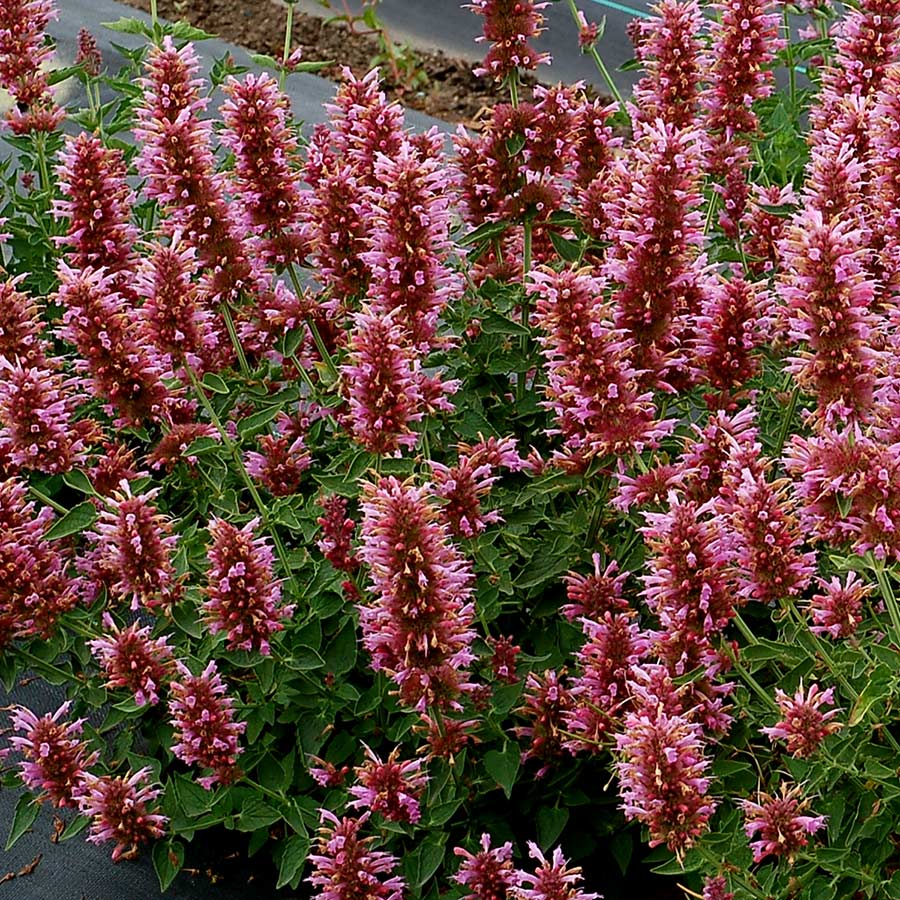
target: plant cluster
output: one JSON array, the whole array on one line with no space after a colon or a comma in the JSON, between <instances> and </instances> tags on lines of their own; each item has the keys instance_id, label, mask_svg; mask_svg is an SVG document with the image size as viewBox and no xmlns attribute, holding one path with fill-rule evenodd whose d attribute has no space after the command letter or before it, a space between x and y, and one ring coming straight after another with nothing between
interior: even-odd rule
<instances>
[{"instance_id":1,"label":"plant cluster","mask_svg":"<svg viewBox=\"0 0 900 900\"><path fill-rule=\"evenodd\" d=\"M42 805L59 808L59 840L85 832L118 860L149 851L165 890L205 830L245 832L248 854L272 853L281 887L321 900L590 900L646 890L649 866L705 900L900 898L900 606L895 593L900 565L900 1L867 0L836 15L826 3L776 6L763 0L663 0L632 33L642 77L630 102L588 100L580 85L537 87L533 103L518 100L519 75L547 61L532 45L543 26L539 3L473 0L489 46L483 69L510 90L479 134L413 133L372 74L343 77L323 125L301 132L282 87L298 63L288 41L276 75L242 70L226 57L201 78L196 28L123 20L111 26L149 39L111 74L86 33L74 66L54 69L46 29L52 0L8 0L0 6L0 82L16 101L7 116L0 213L0 675L8 690L37 675L67 695L55 710L9 709L2 722L4 789L24 786L8 844L32 826ZM53 86L70 77L86 85L87 109L58 107ZM584 51L597 59L600 36L571 3Z\"/></svg>"}]
</instances>

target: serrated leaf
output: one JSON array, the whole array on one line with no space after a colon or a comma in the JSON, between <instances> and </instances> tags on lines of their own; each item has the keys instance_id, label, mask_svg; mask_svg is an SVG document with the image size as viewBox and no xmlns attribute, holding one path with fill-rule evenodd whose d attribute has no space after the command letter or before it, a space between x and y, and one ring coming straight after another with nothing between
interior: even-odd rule
<instances>
[{"instance_id":1,"label":"serrated leaf","mask_svg":"<svg viewBox=\"0 0 900 900\"><path fill-rule=\"evenodd\" d=\"M148 37L152 37L152 30L150 26L140 19L129 17L122 17L114 22L105 22L101 23L102 27L115 32L122 33L140 35Z\"/></svg>"},{"instance_id":2,"label":"serrated leaf","mask_svg":"<svg viewBox=\"0 0 900 900\"><path fill-rule=\"evenodd\" d=\"M171 841L158 841L154 844L152 852L153 865L159 881L161 891L165 892L172 883L183 865L185 853L183 844L178 840Z\"/></svg>"},{"instance_id":3,"label":"serrated leaf","mask_svg":"<svg viewBox=\"0 0 900 900\"><path fill-rule=\"evenodd\" d=\"M479 226L469 233L461 238L457 242L459 246L468 246L492 239L501 235L510 227L509 223L503 222L488 222Z\"/></svg>"},{"instance_id":4,"label":"serrated leaf","mask_svg":"<svg viewBox=\"0 0 900 900\"><path fill-rule=\"evenodd\" d=\"M201 382L202 386L212 392L219 394L228 394L229 390L228 386L220 376L212 372L208 372L204 376Z\"/></svg>"},{"instance_id":5,"label":"serrated leaf","mask_svg":"<svg viewBox=\"0 0 900 900\"><path fill-rule=\"evenodd\" d=\"M171 778L169 784L174 792L177 803L182 812L189 817L197 817L209 811L217 800L216 794L212 791L207 790L191 778L178 774Z\"/></svg>"},{"instance_id":6,"label":"serrated leaf","mask_svg":"<svg viewBox=\"0 0 900 900\"><path fill-rule=\"evenodd\" d=\"M96 495L96 492L91 483L87 475L81 470L72 470L62 474L63 481L66 485L87 495Z\"/></svg>"},{"instance_id":7,"label":"serrated leaf","mask_svg":"<svg viewBox=\"0 0 900 900\"><path fill-rule=\"evenodd\" d=\"M350 617L325 650L324 664L328 671L335 675L342 675L352 669L356 662L358 649L358 645L355 621Z\"/></svg>"},{"instance_id":8,"label":"serrated leaf","mask_svg":"<svg viewBox=\"0 0 900 900\"><path fill-rule=\"evenodd\" d=\"M57 540L78 533L82 532L94 524L98 516L97 510L92 502L86 501L74 507L54 522L44 536L46 540Z\"/></svg>"},{"instance_id":9,"label":"serrated leaf","mask_svg":"<svg viewBox=\"0 0 900 900\"><path fill-rule=\"evenodd\" d=\"M309 852L310 842L308 837L303 834L293 834L283 842L279 860L279 872L276 890L289 885L295 887L292 882L300 877Z\"/></svg>"},{"instance_id":10,"label":"serrated leaf","mask_svg":"<svg viewBox=\"0 0 900 900\"><path fill-rule=\"evenodd\" d=\"M487 753L484 761L485 769L503 790L508 799L511 795L513 786L516 780L520 764L520 750L515 744L508 744L502 752L494 750Z\"/></svg>"},{"instance_id":11,"label":"serrated leaf","mask_svg":"<svg viewBox=\"0 0 900 900\"><path fill-rule=\"evenodd\" d=\"M264 408L249 416L241 420L238 424L238 431L240 435L244 439L262 428L278 416L281 410L278 406L272 406Z\"/></svg>"},{"instance_id":12,"label":"serrated leaf","mask_svg":"<svg viewBox=\"0 0 900 900\"><path fill-rule=\"evenodd\" d=\"M265 801L252 796L244 805L241 811L238 823L239 831L251 831L270 826L282 818L281 813Z\"/></svg>"},{"instance_id":13,"label":"serrated leaf","mask_svg":"<svg viewBox=\"0 0 900 900\"><path fill-rule=\"evenodd\" d=\"M33 825L40 811L40 806L29 793L24 793L18 800L5 850L9 851L17 842Z\"/></svg>"},{"instance_id":14,"label":"serrated leaf","mask_svg":"<svg viewBox=\"0 0 900 900\"><path fill-rule=\"evenodd\" d=\"M530 336L530 330L519 323L514 321L491 310L488 310L481 319L481 328L484 333L491 334L500 334L524 336Z\"/></svg>"},{"instance_id":15,"label":"serrated leaf","mask_svg":"<svg viewBox=\"0 0 900 900\"><path fill-rule=\"evenodd\" d=\"M445 847L446 835L431 835L421 842L412 853L408 853L404 859L404 869L409 885L414 889L421 888L432 876L441 864L445 854Z\"/></svg>"}]
</instances>

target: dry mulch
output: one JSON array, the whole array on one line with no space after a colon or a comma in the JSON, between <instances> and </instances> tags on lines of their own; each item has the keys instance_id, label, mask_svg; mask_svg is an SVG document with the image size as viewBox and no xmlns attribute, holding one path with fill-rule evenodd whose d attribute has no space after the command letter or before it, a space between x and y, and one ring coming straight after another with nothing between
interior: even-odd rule
<instances>
[{"instance_id":1,"label":"dry mulch","mask_svg":"<svg viewBox=\"0 0 900 900\"><path fill-rule=\"evenodd\" d=\"M486 111L506 98L505 92L490 80L473 75L471 62L453 58L439 51L415 50L415 58L418 65L419 83L395 76L389 64L381 64L384 88L389 97L409 107L445 121L463 123L468 127L477 128ZM161 16L172 21L181 19L246 49L280 58L282 54L287 11L285 6L270 0L158 0L158 11ZM342 23L326 23L322 18L294 10L293 46L302 48L305 61L328 60L334 62L317 74L337 80L342 66L348 66L359 78L369 71L382 50L377 37L363 32L365 25L357 25L353 32ZM149 0L124 0L132 6L149 12ZM525 85L522 96L529 100L531 86Z\"/></svg>"}]
</instances>

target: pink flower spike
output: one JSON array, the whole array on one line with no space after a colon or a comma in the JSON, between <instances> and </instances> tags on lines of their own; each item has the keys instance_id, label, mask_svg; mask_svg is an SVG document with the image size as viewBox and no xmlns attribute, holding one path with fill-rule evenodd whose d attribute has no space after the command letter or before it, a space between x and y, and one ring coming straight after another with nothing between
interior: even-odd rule
<instances>
[{"instance_id":1,"label":"pink flower spike","mask_svg":"<svg viewBox=\"0 0 900 900\"><path fill-rule=\"evenodd\" d=\"M78 797L80 812L93 818L88 840L96 845L112 841L117 842L112 854L113 862L136 857L142 844L154 841L164 836L167 817L149 810L149 806L162 792L160 788L151 787L149 780L151 771L148 767L126 777L98 776L87 773Z\"/></svg>"},{"instance_id":2,"label":"pink flower spike","mask_svg":"<svg viewBox=\"0 0 900 900\"><path fill-rule=\"evenodd\" d=\"M425 760L419 759L402 762L398 760L401 747L395 747L386 761L382 761L367 745L363 744L366 758L365 763L354 770L359 784L351 786L349 793L354 799L349 804L351 808L362 809L381 814L390 821L416 824L421 818L420 800L428 781L428 776L421 771Z\"/></svg>"},{"instance_id":3,"label":"pink flower spike","mask_svg":"<svg viewBox=\"0 0 900 900\"><path fill-rule=\"evenodd\" d=\"M734 900L735 894L727 890L728 886L724 876L717 876L705 879L702 897L702 900Z\"/></svg>"},{"instance_id":4,"label":"pink flower spike","mask_svg":"<svg viewBox=\"0 0 900 900\"><path fill-rule=\"evenodd\" d=\"M206 599L201 610L212 634L227 632L229 650L241 649L266 655L270 653L269 639L273 634L284 629L283 620L292 616L294 606L281 606L281 587L274 577L274 554L266 539L254 536L260 519L252 520L239 529L223 519L214 518L208 527L212 540L207 556L210 563L205 590Z\"/></svg>"},{"instance_id":5,"label":"pink flower spike","mask_svg":"<svg viewBox=\"0 0 900 900\"><path fill-rule=\"evenodd\" d=\"M782 783L781 795L772 796L761 792L758 798L759 803L744 799L741 804L745 818L744 830L750 842L755 862L761 862L766 856L786 857L791 863L796 853L808 845L808 836L815 834L825 826L827 816L805 815L810 806L810 800L800 799L801 789L797 786L790 788Z\"/></svg>"},{"instance_id":6,"label":"pink flower spike","mask_svg":"<svg viewBox=\"0 0 900 900\"><path fill-rule=\"evenodd\" d=\"M237 760L243 749L239 743L239 737L246 729L246 723L234 721L234 699L227 694L228 689L218 672L215 661L211 661L199 676L194 676L183 663L177 663L180 679L171 683L168 707L175 730L175 743L172 747L173 754L183 762L212 770L212 774L198 779L199 783L209 791L215 783L230 784L239 776Z\"/></svg>"},{"instance_id":7,"label":"pink flower spike","mask_svg":"<svg viewBox=\"0 0 900 900\"><path fill-rule=\"evenodd\" d=\"M817 579L819 591L809 600L808 609L813 622L809 629L815 634L828 637L834 640L851 636L855 633L864 615L863 600L873 592L873 586L863 582L857 573L850 571L843 582L836 576L829 581L821 578Z\"/></svg>"},{"instance_id":8,"label":"pink flower spike","mask_svg":"<svg viewBox=\"0 0 900 900\"><path fill-rule=\"evenodd\" d=\"M80 787L87 773L87 769L97 759L97 753L90 753L87 746L81 739L84 718L71 722L65 721L72 704L67 700L55 712L39 717L23 706L12 707L11 724L18 733L9 738L10 746L24 757L20 764L20 774L27 788L40 791L39 801L49 800L55 807L75 806Z\"/></svg>"},{"instance_id":9,"label":"pink flower spike","mask_svg":"<svg viewBox=\"0 0 900 900\"><path fill-rule=\"evenodd\" d=\"M773 741L784 740L790 753L797 758L808 757L815 753L825 738L842 727L840 722L830 721L842 710L834 709L826 711L822 708L834 705L834 689L821 690L817 684L813 684L804 692L802 682L795 695L791 697L780 689L776 689L776 701L781 711L782 718L775 726L762 728L761 731Z\"/></svg>"},{"instance_id":10,"label":"pink flower spike","mask_svg":"<svg viewBox=\"0 0 900 900\"><path fill-rule=\"evenodd\" d=\"M518 883L518 876L512 864L512 844L507 842L498 847L491 847L492 837L486 833L481 836L480 845L481 849L474 854L460 847L454 847L454 854L461 857L463 861L453 879L468 891L461 900L507 900Z\"/></svg>"},{"instance_id":11,"label":"pink flower spike","mask_svg":"<svg viewBox=\"0 0 900 900\"><path fill-rule=\"evenodd\" d=\"M403 900L406 884L402 877L395 874L399 861L391 854L370 848L374 837L362 838L359 833L369 817L369 812L358 818L345 817L340 820L328 810L321 810L321 823L316 851L308 857L314 869L307 880L313 887L313 900Z\"/></svg>"},{"instance_id":12,"label":"pink flower spike","mask_svg":"<svg viewBox=\"0 0 900 900\"><path fill-rule=\"evenodd\" d=\"M583 879L580 867L569 867L560 847L555 848L549 861L534 842L528 841L529 855L539 863L533 874L522 871L518 872L518 883L512 892L516 900L598 900L602 895L582 891L580 886Z\"/></svg>"},{"instance_id":13,"label":"pink flower spike","mask_svg":"<svg viewBox=\"0 0 900 900\"><path fill-rule=\"evenodd\" d=\"M478 76L491 76L499 82L520 70L533 70L542 64L550 65L551 59L549 53L536 51L529 42L540 37L543 31L544 18L540 11L549 4L532 0L474 0L466 7L484 18L483 35L475 40L491 43L482 64L473 71Z\"/></svg>"},{"instance_id":14,"label":"pink flower spike","mask_svg":"<svg viewBox=\"0 0 900 900\"><path fill-rule=\"evenodd\" d=\"M107 633L100 638L87 642L107 677L106 688L130 690L138 706L153 705L159 702L159 693L170 676L173 668L172 650L166 637L152 638L150 626L138 627L137 621L123 629L119 628L108 613L104 613L103 620Z\"/></svg>"}]
</instances>

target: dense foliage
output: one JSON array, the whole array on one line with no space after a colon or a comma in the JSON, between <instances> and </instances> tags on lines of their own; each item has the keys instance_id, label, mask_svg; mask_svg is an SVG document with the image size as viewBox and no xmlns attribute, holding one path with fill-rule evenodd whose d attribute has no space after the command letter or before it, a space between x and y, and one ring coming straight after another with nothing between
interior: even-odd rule
<instances>
[{"instance_id":1,"label":"dense foliage","mask_svg":"<svg viewBox=\"0 0 900 900\"><path fill-rule=\"evenodd\" d=\"M31 827L42 804L60 807L61 835L110 843L113 860L150 851L164 889L206 829L246 832L248 853L272 853L280 887L324 899L574 900L645 890L648 865L704 898L900 898L898 743L900 500L900 44L899 0L867 0L836 19L826 3L776 7L761 0L665 0L632 33L643 77L630 100L607 105L568 85L522 93L520 73L548 62L530 43L542 27L540 3L473 0L489 46L482 71L510 91L476 134L413 134L370 76L345 75L323 126L300 133L282 86L302 64L288 46L273 75L242 71L225 58L200 78L195 29L125 19L112 27L148 37L117 75L107 72L88 33L73 67L54 70L45 34L50 0L5 0L0 6L0 81L15 99L3 138L13 153L3 165L0 324L0 674L8 690L37 675L69 698L49 711L13 706L5 719L4 790L24 785L9 844ZM67 78L83 83L87 109L58 108L53 87ZM599 33L572 6L584 50L602 64Z\"/></svg>"}]
</instances>

